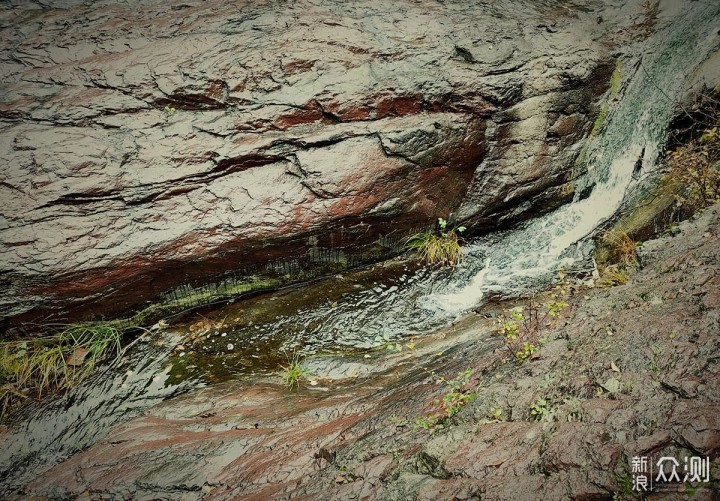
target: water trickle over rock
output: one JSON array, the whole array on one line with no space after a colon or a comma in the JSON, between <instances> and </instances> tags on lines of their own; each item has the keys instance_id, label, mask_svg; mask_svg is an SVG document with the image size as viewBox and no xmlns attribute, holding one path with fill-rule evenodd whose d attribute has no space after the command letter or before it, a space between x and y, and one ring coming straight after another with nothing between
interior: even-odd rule
<instances>
[{"instance_id":1,"label":"water trickle over rock","mask_svg":"<svg viewBox=\"0 0 720 501\"><path fill-rule=\"evenodd\" d=\"M306 263L325 248L344 252L343 265L372 261L398 251L386 242L433 223L437 216L463 218L476 232L536 215L569 200L575 163L614 65L606 40L617 24L598 24L591 13L564 11L554 1L517 7L509 0L481 6L462 2L397 5L296 2L291 5L246 4L231 12L218 0L177 4L144 2L142 8L110 2L58 2L49 8L21 2L2 11L0 160L6 166L0 174L0 279L9 290L0 300L0 316L19 322L40 318L74 318L125 313L182 286L198 287L294 260Z\"/></svg>"}]
</instances>

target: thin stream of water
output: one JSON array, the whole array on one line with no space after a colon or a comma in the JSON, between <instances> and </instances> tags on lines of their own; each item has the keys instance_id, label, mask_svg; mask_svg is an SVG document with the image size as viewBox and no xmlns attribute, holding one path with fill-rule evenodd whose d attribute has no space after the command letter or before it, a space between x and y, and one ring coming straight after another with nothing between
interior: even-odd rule
<instances>
[{"instance_id":1,"label":"thin stream of water","mask_svg":"<svg viewBox=\"0 0 720 501\"><path fill-rule=\"evenodd\" d=\"M588 150L588 184L595 185L591 194L510 231L481 238L465 248L463 262L454 270L420 270L342 295L329 305L310 304L287 310L262 325L254 325L249 330L239 325L231 334L240 341L254 337L282 339L286 347L302 346L308 353L337 346L372 347L385 340L421 334L450 323L469 310L479 306L486 294L518 295L549 282L561 267L581 266L589 269L591 244L587 239L599 225L614 215L634 183L633 170L639 159L645 167L654 165L668 124L675 112L673 108L685 84L685 78L706 56L717 42L698 26L707 26L718 8L707 4L705 14L701 8L674 23L672 29L666 30L664 49L651 57L623 61L625 88L610 114L602 132Z\"/></svg>"}]
</instances>

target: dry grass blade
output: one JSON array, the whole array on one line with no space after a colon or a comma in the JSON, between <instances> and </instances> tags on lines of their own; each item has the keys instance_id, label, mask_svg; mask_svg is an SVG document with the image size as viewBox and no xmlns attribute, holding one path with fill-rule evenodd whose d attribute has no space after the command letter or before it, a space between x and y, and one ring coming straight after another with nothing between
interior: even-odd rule
<instances>
[{"instance_id":1,"label":"dry grass blade","mask_svg":"<svg viewBox=\"0 0 720 501\"><path fill-rule=\"evenodd\" d=\"M614 230L603 233L602 240L609 247L610 259L613 263L630 268L637 268L638 264L637 245L625 232Z\"/></svg>"},{"instance_id":2,"label":"dry grass blade","mask_svg":"<svg viewBox=\"0 0 720 501\"><path fill-rule=\"evenodd\" d=\"M0 343L0 399L2 403L2 415L13 401L17 401L17 397L35 396L39 398L48 393L73 387L90 375L98 362L108 354L112 354L117 358L121 352L121 340L122 332L120 328L110 323L85 323L56 327L56 332L48 336L19 341L8 341Z\"/></svg>"},{"instance_id":3,"label":"dry grass blade","mask_svg":"<svg viewBox=\"0 0 720 501\"><path fill-rule=\"evenodd\" d=\"M457 234L453 230L439 235L431 233L421 233L413 236L408 242L407 247L416 251L418 258L428 264L455 265L461 261L462 257L462 252Z\"/></svg>"}]
</instances>

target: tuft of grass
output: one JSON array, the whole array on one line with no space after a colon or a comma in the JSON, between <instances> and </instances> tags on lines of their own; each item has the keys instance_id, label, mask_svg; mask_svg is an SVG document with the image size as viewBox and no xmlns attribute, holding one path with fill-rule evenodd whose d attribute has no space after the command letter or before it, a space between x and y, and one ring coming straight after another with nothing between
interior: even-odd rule
<instances>
[{"instance_id":1,"label":"tuft of grass","mask_svg":"<svg viewBox=\"0 0 720 501\"><path fill-rule=\"evenodd\" d=\"M119 327L111 323L98 322L53 326L50 335L24 340L0 342L0 415L4 415L8 408L22 398L40 398L45 394L72 388L90 375L99 361L107 355L120 356L122 331Z\"/></svg>"},{"instance_id":2,"label":"tuft of grass","mask_svg":"<svg viewBox=\"0 0 720 501\"><path fill-rule=\"evenodd\" d=\"M604 244L607 246L609 254L609 260L613 263L625 268L635 269L639 266L637 250L637 244L624 231L612 230L604 233L601 238Z\"/></svg>"},{"instance_id":3,"label":"tuft of grass","mask_svg":"<svg viewBox=\"0 0 720 501\"><path fill-rule=\"evenodd\" d=\"M605 288L626 284L629 278L629 273L626 268L616 265L610 265L605 268L602 273L600 278L597 283L598 286Z\"/></svg>"},{"instance_id":4,"label":"tuft of grass","mask_svg":"<svg viewBox=\"0 0 720 501\"><path fill-rule=\"evenodd\" d=\"M299 388L300 380L308 376L308 370L302 365L301 357L295 352L291 357L288 358L288 364L282 367L283 372L282 372L281 376L284 383L290 390L294 387Z\"/></svg>"},{"instance_id":5,"label":"tuft of grass","mask_svg":"<svg viewBox=\"0 0 720 501\"><path fill-rule=\"evenodd\" d=\"M596 284L605 288L627 283L631 273L640 267L637 251L639 244L633 241L628 234L622 231L614 230L610 230L601 235L599 241L605 254L604 260L605 264L600 267L601 277Z\"/></svg>"},{"instance_id":6,"label":"tuft of grass","mask_svg":"<svg viewBox=\"0 0 720 501\"><path fill-rule=\"evenodd\" d=\"M636 499L635 493L632 488L633 484L633 477L627 461L624 457L618 462L614 473L614 477L618 487L613 496L613 501L622 501Z\"/></svg>"},{"instance_id":7,"label":"tuft of grass","mask_svg":"<svg viewBox=\"0 0 720 501\"><path fill-rule=\"evenodd\" d=\"M465 232L465 227L452 228L446 231L447 227L447 221L439 217L438 222L440 232L426 232L417 234L411 237L407 242L406 247L416 251L418 258L428 264L435 264L455 266L462 260L462 251L460 245L459 233Z\"/></svg>"}]
</instances>

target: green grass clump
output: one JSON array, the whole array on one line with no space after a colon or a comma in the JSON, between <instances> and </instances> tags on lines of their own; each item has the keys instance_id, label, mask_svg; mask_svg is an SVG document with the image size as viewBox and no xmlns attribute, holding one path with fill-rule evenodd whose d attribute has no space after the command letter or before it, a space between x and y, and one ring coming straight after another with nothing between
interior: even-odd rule
<instances>
[{"instance_id":1,"label":"green grass clump","mask_svg":"<svg viewBox=\"0 0 720 501\"><path fill-rule=\"evenodd\" d=\"M428 264L457 265L463 257L458 234L466 230L463 226L446 231L447 223L442 217L438 219L440 230L439 232L427 232L416 234L408 240L407 248L414 250L417 254L418 258Z\"/></svg>"},{"instance_id":2,"label":"green grass clump","mask_svg":"<svg viewBox=\"0 0 720 501\"><path fill-rule=\"evenodd\" d=\"M288 364L282 367L282 372L281 376L284 383L287 387L291 389L295 387L299 388L300 380L304 378L308 375L307 369L303 366L299 355L296 352L292 357L288 358Z\"/></svg>"},{"instance_id":3,"label":"green grass clump","mask_svg":"<svg viewBox=\"0 0 720 501\"><path fill-rule=\"evenodd\" d=\"M118 357L121 352L121 344L122 330L114 324L99 322L74 324L54 327L55 332L46 336L23 340L0 342L0 415L4 415L8 408L20 399L39 398L46 394L73 387L90 375L98 362L108 354Z\"/></svg>"}]
</instances>

